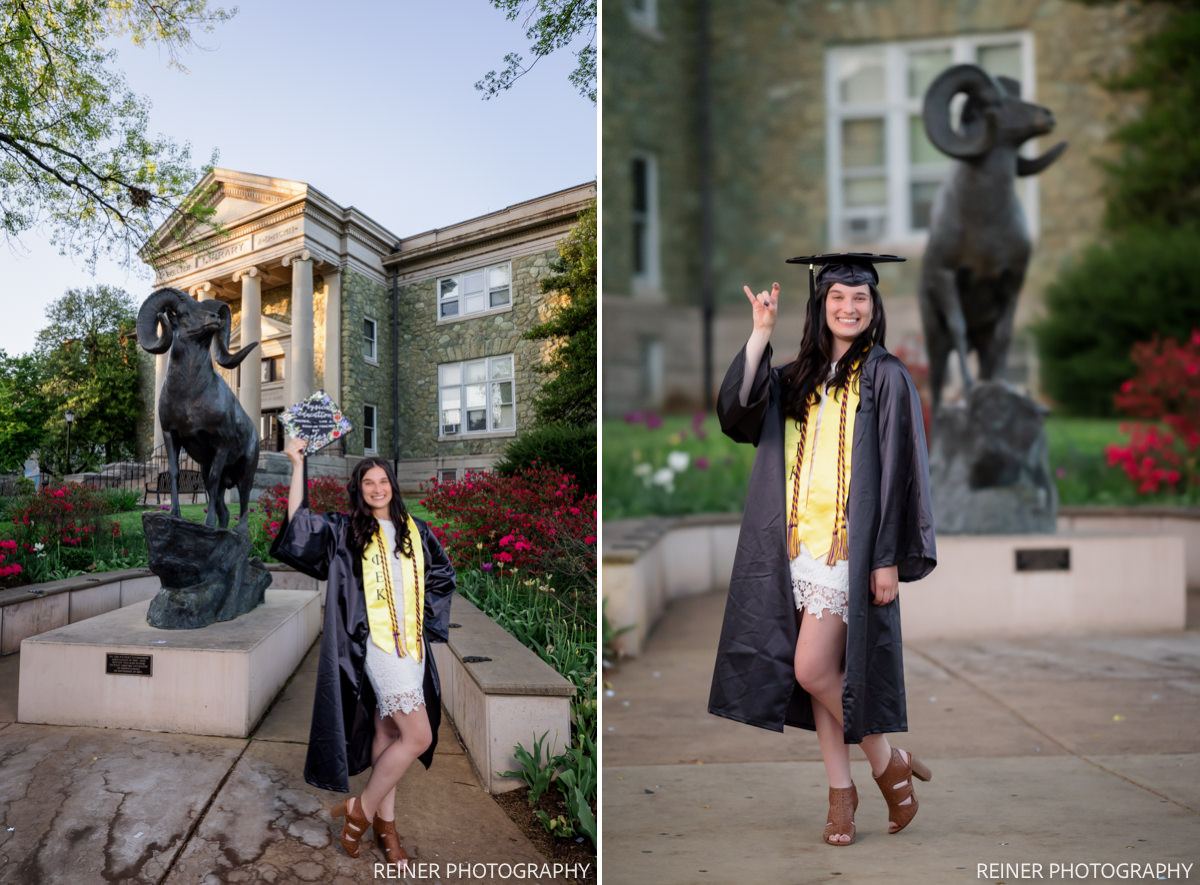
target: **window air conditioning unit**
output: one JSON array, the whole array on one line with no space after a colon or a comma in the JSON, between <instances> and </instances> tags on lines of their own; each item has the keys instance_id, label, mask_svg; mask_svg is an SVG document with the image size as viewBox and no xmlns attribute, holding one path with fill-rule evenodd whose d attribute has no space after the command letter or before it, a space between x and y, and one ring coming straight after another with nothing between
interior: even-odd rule
<instances>
[{"instance_id":1,"label":"window air conditioning unit","mask_svg":"<svg viewBox=\"0 0 1200 885\"><path fill-rule=\"evenodd\" d=\"M847 240L854 242L876 241L882 239L885 233L885 217L881 216L864 217L860 216L846 218L843 223L844 235Z\"/></svg>"},{"instance_id":2,"label":"window air conditioning unit","mask_svg":"<svg viewBox=\"0 0 1200 885\"><path fill-rule=\"evenodd\" d=\"M442 436L454 435L459 433L460 425L458 424L444 424L442 427Z\"/></svg>"}]
</instances>

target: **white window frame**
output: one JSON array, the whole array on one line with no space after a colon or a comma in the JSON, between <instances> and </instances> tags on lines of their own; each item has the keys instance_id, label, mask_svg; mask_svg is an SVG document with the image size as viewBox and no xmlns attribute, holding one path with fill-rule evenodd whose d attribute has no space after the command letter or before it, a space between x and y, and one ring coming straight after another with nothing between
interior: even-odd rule
<instances>
[{"instance_id":1,"label":"white window frame","mask_svg":"<svg viewBox=\"0 0 1200 885\"><path fill-rule=\"evenodd\" d=\"M438 323L450 323L472 318L512 311L514 301L514 281L511 261L504 261L471 269L437 278L435 282L435 309ZM490 303L493 290L487 281L491 271L502 269L507 273L508 285L508 299L506 303L494 306ZM471 310L466 310L465 278L476 273L483 274L482 307ZM454 279L456 287L453 297L448 298L443 295L443 283ZM443 316L443 306L452 301L457 303L456 313L447 316ZM497 287L496 291L503 287Z\"/></svg>"},{"instance_id":2,"label":"white window frame","mask_svg":"<svg viewBox=\"0 0 1200 885\"><path fill-rule=\"evenodd\" d=\"M375 404L364 403L363 412L364 453L374 454L378 452L378 408ZM367 420L369 415L371 420Z\"/></svg>"},{"instance_id":3,"label":"white window frame","mask_svg":"<svg viewBox=\"0 0 1200 885\"><path fill-rule=\"evenodd\" d=\"M364 346L363 358L368 362L374 364L378 364L378 322L373 318L368 316L364 316L363 342ZM366 333L365 323L371 323L372 335L368 337ZM368 351L367 344L369 347L369 354Z\"/></svg>"},{"instance_id":4,"label":"white window frame","mask_svg":"<svg viewBox=\"0 0 1200 885\"><path fill-rule=\"evenodd\" d=\"M515 436L518 399L516 393L516 361L513 352L494 356L456 362L438 364L438 409L437 413L439 440L446 441L465 438L477 438L489 436ZM485 428L478 430L466 430L465 413L467 409L465 387L480 384L485 384ZM494 386L511 383L512 401L500 405L511 405L513 421L511 427L496 427ZM481 363L486 363L486 376L483 382L466 382L467 366L476 366ZM458 394L458 406L446 406L445 393L454 389ZM455 423L445 423L446 412L455 408L459 410L459 421ZM454 368L458 369L458 383L446 382L445 375ZM507 359L511 367L509 375L499 375L499 365Z\"/></svg>"},{"instance_id":5,"label":"white window frame","mask_svg":"<svg viewBox=\"0 0 1200 885\"><path fill-rule=\"evenodd\" d=\"M639 290L656 290L660 288L661 277L660 246L659 181L657 156L649 151L637 150L631 152L629 169L631 190L630 214L631 226L631 256L635 253L637 232L634 226L640 222L643 235L642 249L646 265L640 269L634 267L632 276L635 292ZM646 180L646 206L644 212L637 210L634 204L636 189L634 185L634 165L637 161L644 164Z\"/></svg>"},{"instance_id":6,"label":"white window frame","mask_svg":"<svg viewBox=\"0 0 1200 885\"><path fill-rule=\"evenodd\" d=\"M637 10L631 0L625 0L629 20L634 27L641 30L657 34L658 30L657 7L657 0L641 0L642 8Z\"/></svg>"},{"instance_id":7,"label":"white window frame","mask_svg":"<svg viewBox=\"0 0 1200 885\"><path fill-rule=\"evenodd\" d=\"M864 243L885 243L918 248L924 244L929 231L912 227L911 182L931 179L938 172L932 163L916 171L909 161L909 117L921 113L922 97L907 97L907 53L950 48L952 64L975 63L978 47L1016 43L1020 46L1022 100L1036 101L1033 36L1027 30L999 33L955 36L947 38L830 48L826 53L826 151L828 218L828 241L832 250ZM843 204L842 125L845 120L884 119L884 169L888 205L878 208L881 229L866 237L853 237L846 231L846 220L856 215L867 219L872 213L868 210L849 211ZM848 105L840 102L837 74L840 60L866 53L884 60L885 101ZM1016 186L1034 239L1040 230L1037 176L1019 179ZM1022 155L1037 156L1033 139L1022 148ZM953 161L947 156L941 175L943 181Z\"/></svg>"}]
</instances>

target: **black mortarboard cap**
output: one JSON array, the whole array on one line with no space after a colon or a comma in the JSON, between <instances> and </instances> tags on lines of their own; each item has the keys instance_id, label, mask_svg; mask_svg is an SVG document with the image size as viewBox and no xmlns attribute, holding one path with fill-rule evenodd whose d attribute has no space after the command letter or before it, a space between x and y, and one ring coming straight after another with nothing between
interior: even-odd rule
<instances>
[{"instance_id":1,"label":"black mortarboard cap","mask_svg":"<svg viewBox=\"0 0 1200 885\"><path fill-rule=\"evenodd\" d=\"M789 258L786 263L809 264L810 298L815 296L816 280L826 280L853 286L872 284L877 286L879 278L874 264L907 261L904 257L887 254L855 253L832 253L820 255ZM820 269L814 276L813 265L819 265Z\"/></svg>"}]
</instances>

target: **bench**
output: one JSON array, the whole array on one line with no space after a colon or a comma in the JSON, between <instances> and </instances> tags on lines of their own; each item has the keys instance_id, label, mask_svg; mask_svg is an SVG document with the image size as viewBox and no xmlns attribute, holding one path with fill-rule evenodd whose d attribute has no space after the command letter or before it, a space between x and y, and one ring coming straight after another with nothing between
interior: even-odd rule
<instances>
[{"instance_id":1,"label":"bench","mask_svg":"<svg viewBox=\"0 0 1200 885\"><path fill-rule=\"evenodd\" d=\"M192 498L191 503L196 503L196 495L205 491L201 474L198 470L183 469L178 472L178 489L180 497L186 494L191 494ZM147 504L148 496L152 494L156 495L156 503L161 502L162 495L170 496L171 492L170 472L164 471L158 474L154 484L146 484L142 505Z\"/></svg>"}]
</instances>

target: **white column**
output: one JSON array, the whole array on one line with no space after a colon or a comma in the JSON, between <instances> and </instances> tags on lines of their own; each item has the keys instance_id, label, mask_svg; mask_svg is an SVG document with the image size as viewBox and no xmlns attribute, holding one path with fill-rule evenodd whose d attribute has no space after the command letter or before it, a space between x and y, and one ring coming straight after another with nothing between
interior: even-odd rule
<instances>
[{"instance_id":1,"label":"white column","mask_svg":"<svg viewBox=\"0 0 1200 885\"><path fill-rule=\"evenodd\" d=\"M261 341L261 287L262 273L256 266L233 273L233 282L241 282L242 297L241 312L241 333L240 348ZM241 383L239 389L239 401L257 429L260 425L261 409L261 369L262 351L261 347L243 361L241 368Z\"/></svg>"},{"instance_id":2,"label":"white column","mask_svg":"<svg viewBox=\"0 0 1200 885\"><path fill-rule=\"evenodd\" d=\"M300 401L314 392L314 340L313 265L310 252L305 250L284 259L283 265L292 267L291 308L292 329L291 336L291 359L288 376L289 404Z\"/></svg>"},{"instance_id":3,"label":"white column","mask_svg":"<svg viewBox=\"0 0 1200 885\"><path fill-rule=\"evenodd\" d=\"M201 301L212 300L215 296L215 292L211 282L207 281L192 288L192 294L197 300Z\"/></svg>"},{"instance_id":4,"label":"white column","mask_svg":"<svg viewBox=\"0 0 1200 885\"><path fill-rule=\"evenodd\" d=\"M158 414L159 400L161 389L166 377L169 351L155 355L155 376L153 400L153 446L155 450L164 445L164 437ZM161 337L161 325L157 331Z\"/></svg>"},{"instance_id":5,"label":"white column","mask_svg":"<svg viewBox=\"0 0 1200 885\"><path fill-rule=\"evenodd\" d=\"M341 401L340 375L341 343L341 269L333 269L324 273L327 291L326 300L325 346L325 364L324 389L334 401L340 405Z\"/></svg>"}]
</instances>

